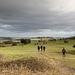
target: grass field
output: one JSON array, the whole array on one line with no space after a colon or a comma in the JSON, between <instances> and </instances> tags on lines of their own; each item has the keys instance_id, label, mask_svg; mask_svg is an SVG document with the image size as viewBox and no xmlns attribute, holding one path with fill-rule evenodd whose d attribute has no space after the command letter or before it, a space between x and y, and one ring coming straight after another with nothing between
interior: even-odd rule
<instances>
[{"instance_id":1,"label":"grass field","mask_svg":"<svg viewBox=\"0 0 75 75\"><path fill-rule=\"evenodd\" d=\"M40 62L40 64L41 66L43 61L45 64L46 62L50 63L52 68L52 71L51 68L48 70L49 72L50 69L50 73L48 72L47 73L47 69L46 70L45 74L44 72L38 74L36 73L32 74L32 69L30 66L31 70L31 71L28 72L31 74L28 74L27 70L25 73L26 74L23 74L24 70L22 72L21 70L22 74L19 74L19 75L61 75L60 72L55 71L61 69L61 66L64 66L64 68L63 72L65 70L66 74L65 74L62 72L61 71L62 75L68 75L72 74L74 75L75 71L71 71L70 73L70 70L75 70L75 48L71 47L75 44L75 40L68 40L69 43L64 43L64 40L59 40L61 41L49 41L46 45L45 43L46 49L46 51L44 52L38 52L37 47L38 45L34 45L34 43L32 43L25 45L14 46L4 47L0 47L0 62L7 63L5 62L10 63L8 62L14 63L11 61L16 61L18 62L22 60L22 62L24 62L23 60L25 60L26 62L27 58L29 59L29 60L27 61L32 62L33 62L32 60L34 60L34 61L35 62ZM65 47L66 51L67 51L66 56L64 59L62 56L62 48ZM47 64L46 67L42 67L42 68L41 70L45 68L46 68L48 68ZM44 46L41 42L40 44L39 42L39 46L43 45ZM2 71L4 70L0 71L3 75L4 75L4 71L3 73ZM34 63L35 64L31 63L34 65L36 65L39 63ZM18 74L10 74L11 75L18 75ZM59 68L55 68L58 67L59 64ZM5 74L5 75L9 75L9 74ZM39 65L37 66L38 68L39 66ZM56 66L52 67L54 65ZM67 68L66 71L65 68L66 68ZM29 58L33 58L31 59L30 59ZM43 66L45 65L44 63ZM40 61L41 59L42 61ZM20 70L18 71L20 72ZM5 68L6 70L6 67Z\"/></svg>"}]
</instances>

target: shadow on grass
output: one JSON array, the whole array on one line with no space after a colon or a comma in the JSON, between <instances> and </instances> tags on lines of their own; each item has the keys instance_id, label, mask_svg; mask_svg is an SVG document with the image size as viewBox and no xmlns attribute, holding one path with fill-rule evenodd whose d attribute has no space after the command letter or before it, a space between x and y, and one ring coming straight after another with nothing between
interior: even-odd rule
<instances>
[{"instance_id":1,"label":"shadow on grass","mask_svg":"<svg viewBox=\"0 0 75 75\"><path fill-rule=\"evenodd\" d=\"M72 51L66 52L69 54L75 55L75 50L70 50Z\"/></svg>"}]
</instances>

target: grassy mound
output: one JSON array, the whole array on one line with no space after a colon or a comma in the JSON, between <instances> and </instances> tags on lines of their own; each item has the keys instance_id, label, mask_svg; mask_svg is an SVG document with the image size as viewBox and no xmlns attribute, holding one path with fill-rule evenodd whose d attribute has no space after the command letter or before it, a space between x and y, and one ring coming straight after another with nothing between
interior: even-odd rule
<instances>
[{"instance_id":1,"label":"grassy mound","mask_svg":"<svg viewBox=\"0 0 75 75\"><path fill-rule=\"evenodd\" d=\"M52 68L52 66L50 65L51 64L46 61L47 60L41 59L30 57L30 58L19 60L17 60L9 62L4 62L6 63L1 62L0 65L0 71L1 73L5 72L7 72L5 73L10 72L11 74L12 70L14 74L15 72L15 71L19 73L20 71L20 73L23 72L25 73L26 71L30 71L34 73L37 72L44 72L49 70L50 72Z\"/></svg>"}]
</instances>

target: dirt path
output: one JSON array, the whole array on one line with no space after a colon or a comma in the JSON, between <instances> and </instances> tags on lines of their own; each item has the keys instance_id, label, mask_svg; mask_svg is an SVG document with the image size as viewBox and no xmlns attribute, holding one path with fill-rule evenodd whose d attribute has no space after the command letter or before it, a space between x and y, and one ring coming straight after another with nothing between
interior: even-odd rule
<instances>
[{"instance_id":1,"label":"dirt path","mask_svg":"<svg viewBox=\"0 0 75 75\"><path fill-rule=\"evenodd\" d=\"M75 69L70 68L63 64L60 60L53 58L47 57L49 56L42 54L44 53L40 53L43 57L53 62L50 64L54 65L52 66L55 67L55 70L60 71L58 72L62 74L60 75L70 75L68 74L74 75L75 73Z\"/></svg>"}]
</instances>

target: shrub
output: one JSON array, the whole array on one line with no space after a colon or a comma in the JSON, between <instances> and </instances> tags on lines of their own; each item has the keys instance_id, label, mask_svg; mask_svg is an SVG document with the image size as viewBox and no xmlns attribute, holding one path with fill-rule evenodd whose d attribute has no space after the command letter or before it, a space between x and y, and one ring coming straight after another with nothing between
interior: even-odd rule
<instances>
[{"instance_id":1,"label":"shrub","mask_svg":"<svg viewBox=\"0 0 75 75\"><path fill-rule=\"evenodd\" d=\"M64 41L64 43L68 43L68 41Z\"/></svg>"},{"instance_id":2,"label":"shrub","mask_svg":"<svg viewBox=\"0 0 75 75\"><path fill-rule=\"evenodd\" d=\"M31 43L31 40L29 39L21 39L21 43L26 44Z\"/></svg>"},{"instance_id":3,"label":"shrub","mask_svg":"<svg viewBox=\"0 0 75 75\"><path fill-rule=\"evenodd\" d=\"M75 45L72 46L75 48Z\"/></svg>"}]
</instances>

